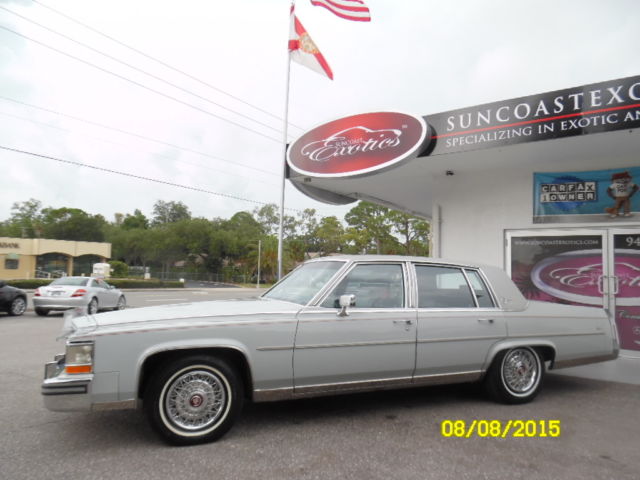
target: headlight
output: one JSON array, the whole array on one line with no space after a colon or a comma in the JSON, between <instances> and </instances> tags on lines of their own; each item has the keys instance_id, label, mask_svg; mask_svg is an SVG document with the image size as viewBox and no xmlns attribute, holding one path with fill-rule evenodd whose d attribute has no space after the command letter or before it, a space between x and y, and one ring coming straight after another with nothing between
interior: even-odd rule
<instances>
[{"instance_id":1,"label":"headlight","mask_svg":"<svg viewBox=\"0 0 640 480\"><path fill-rule=\"evenodd\" d=\"M94 342L87 342L85 343L79 343L67 344L65 356L65 372L68 374L92 373L93 353Z\"/></svg>"}]
</instances>

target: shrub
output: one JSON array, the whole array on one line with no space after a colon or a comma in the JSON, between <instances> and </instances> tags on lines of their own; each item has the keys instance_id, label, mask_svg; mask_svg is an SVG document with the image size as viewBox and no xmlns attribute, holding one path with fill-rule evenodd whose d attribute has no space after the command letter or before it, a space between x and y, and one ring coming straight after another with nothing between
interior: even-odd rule
<instances>
[{"instance_id":1,"label":"shrub","mask_svg":"<svg viewBox=\"0 0 640 480\"><path fill-rule=\"evenodd\" d=\"M129 268L127 264L123 262L117 260L113 260L108 262L111 267L111 274L113 278L124 278L128 277L129 273Z\"/></svg>"}]
</instances>

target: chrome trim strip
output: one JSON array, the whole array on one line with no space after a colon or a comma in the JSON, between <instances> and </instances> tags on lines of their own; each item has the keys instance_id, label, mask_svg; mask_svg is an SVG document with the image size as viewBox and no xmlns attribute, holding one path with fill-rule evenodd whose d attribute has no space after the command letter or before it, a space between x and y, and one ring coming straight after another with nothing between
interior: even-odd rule
<instances>
[{"instance_id":1,"label":"chrome trim strip","mask_svg":"<svg viewBox=\"0 0 640 480\"><path fill-rule=\"evenodd\" d=\"M389 379L370 380L328 384L323 384L292 388L264 389L254 390L253 395L254 402L265 402L300 398L304 398L380 390L399 388L407 388L454 383L472 382L477 380L484 374L481 370L446 374L437 374L414 377L404 377Z\"/></svg>"},{"instance_id":2,"label":"chrome trim strip","mask_svg":"<svg viewBox=\"0 0 640 480\"><path fill-rule=\"evenodd\" d=\"M454 373L439 374L425 375L414 377L413 383L417 386L428 385L434 385L450 383L463 383L478 380L484 372L480 370L473 371Z\"/></svg>"},{"instance_id":3,"label":"chrome trim strip","mask_svg":"<svg viewBox=\"0 0 640 480\"><path fill-rule=\"evenodd\" d=\"M477 336L473 337L456 337L437 339L418 339L416 343L433 343L448 342L463 341L486 340L502 340L508 338L504 336Z\"/></svg>"},{"instance_id":4,"label":"chrome trim strip","mask_svg":"<svg viewBox=\"0 0 640 480\"><path fill-rule=\"evenodd\" d=\"M278 312L278 314L292 314L291 318L285 320L275 321L266 321L261 319L254 321L229 321L194 324L190 323L186 325L174 325L166 327L154 327L142 328L135 326L120 330L114 331L92 331L89 335L91 338L101 336L108 336L137 333L144 333L162 331L198 329L217 327L228 327L269 325L267 326L293 323L297 322L294 312L286 312L282 313ZM190 317L182 319L173 319L180 321L189 321L198 319L213 318L220 318L215 316L208 316L204 317ZM122 328L122 325L107 325L100 327L106 330ZM147 323L157 324L158 320L151 320ZM240 315L252 316L254 313ZM258 313L255 315L264 315Z\"/></svg>"},{"instance_id":5,"label":"chrome trim strip","mask_svg":"<svg viewBox=\"0 0 640 480\"><path fill-rule=\"evenodd\" d=\"M291 350L294 348L292 344L288 346L281 346L261 347L257 347L256 350L259 351L274 351Z\"/></svg>"},{"instance_id":6,"label":"chrome trim strip","mask_svg":"<svg viewBox=\"0 0 640 480\"><path fill-rule=\"evenodd\" d=\"M137 408L137 401L133 399L131 400L117 401L93 404L91 408L94 412L95 411L120 410L133 409Z\"/></svg>"},{"instance_id":7,"label":"chrome trim strip","mask_svg":"<svg viewBox=\"0 0 640 480\"><path fill-rule=\"evenodd\" d=\"M296 345L294 348L297 350L309 349L330 348L350 347L373 346L394 345L411 344L415 344L415 339L409 340L382 341L376 342L355 342L351 343L331 344L301 345Z\"/></svg>"},{"instance_id":8,"label":"chrome trim strip","mask_svg":"<svg viewBox=\"0 0 640 480\"><path fill-rule=\"evenodd\" d=\"M612 360L618 358L618 352L613 352L613 353L604 355L587 357L558 361L554 361L551 368L554 369L565 368L594 363L597 363Z\"/></svg>"},{"instance_id":9,"label":"chrome trim strip","mask_svg":"<svg viewBox=\"0 0 640 480\"><path fill-rule=\"evenodd\" d=\"M402 377L398 378L359 381L325 384L314 385L299 387L294 387L294 397L329 394L342 391L357 391L372 390L396 387L403 385L411 386L412 377Z\"/></svg>"},{"instance_id":10,"label":"chrome trim strip","mask_svg":"<svg viewBox=\"0 0 640 480\"><path fill-rule=\"evenodd\" d=\"M514 335L509 337L510 340L516 340L520 338L526 338L549 337L556 337L579 336L585 336L606 335L607 332L599 331L597 332L586 332L564 333L548 333L528 334Z\"/></svg>"},{"instance_id":11,"label":"chrome trim strip","mask_svg":"<svg viewBox=\"0 0 640 480\"><path fill-rule=\"evenodd\" d=\"M270 389L259 389L253 391L253 402L268 402L275 401L293 399L293 387L284 387L286 388Z\"/></svg>"}]
</instances>

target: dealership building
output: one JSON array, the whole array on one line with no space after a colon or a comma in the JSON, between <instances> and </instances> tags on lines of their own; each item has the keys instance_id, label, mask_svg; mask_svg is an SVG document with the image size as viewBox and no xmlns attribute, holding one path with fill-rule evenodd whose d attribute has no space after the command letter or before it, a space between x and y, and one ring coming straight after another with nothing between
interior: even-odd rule
<instances>
[{"instance_id":1,"label":"dealership building","mask_svg":"<svg viewBox=\"0 0 640 480\"><path fill-rule=\"evenodd\" d=\"M58 240L37 238L20 238L0 237L0 279L7 280L69 275L91 275L94 263L104 263L111 255L111 243Z\"/></svg>"},{"instance_id":2,"label":"dealership building","mask_svg":"<svg viewBox=\"0 0 640 480\"><path fill-rule=\"evenodd\" d=\"M308 196L327 203L345 204L362 199L430 219L432 231L431 256L473 261L503 267L528 299L606 308L616 321L621 347L620 357L614 361L569 369L567 373L640 384L640 191L640 76L636 76L496 102L431 115L417 116L394 112L364 113L328 122L301 135L289 148L287 158L288 181Z\"/></svg>"}]
</instances>

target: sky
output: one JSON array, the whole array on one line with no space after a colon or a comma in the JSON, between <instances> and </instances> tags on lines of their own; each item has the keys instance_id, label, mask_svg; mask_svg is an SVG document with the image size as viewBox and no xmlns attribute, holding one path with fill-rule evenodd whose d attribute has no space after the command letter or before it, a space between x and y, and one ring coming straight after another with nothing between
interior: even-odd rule
<instances>
[{"instance_id":1,"label":"sky","mask_svg":"<svg viewBox=\"0 0 640 480\"><path fill-rule=\"evenodd\" d=\"M191 0L180 2L161 0L0 0L0 222L10 217L12 204L34 198L47 207L72 207L113 220L116 213L130 214L137 208L150 217L156 200L184 202L195 216L228 218L237 212L280 201L288 54L290 0ZM304 0L296 0L296 13L333 70L334 81L296 63L291 62L287 138L293 141L306 130L336 118L369 111L396 111L423 115L640 74L640 3L636 0L484 0L419 0L364 0L371 11L372 22L350 22ZM342 217L353 205L341 207L318 203L286 184L285 206L289 215L314 207L320 215Z\"/></svg>"}]
</instances>

